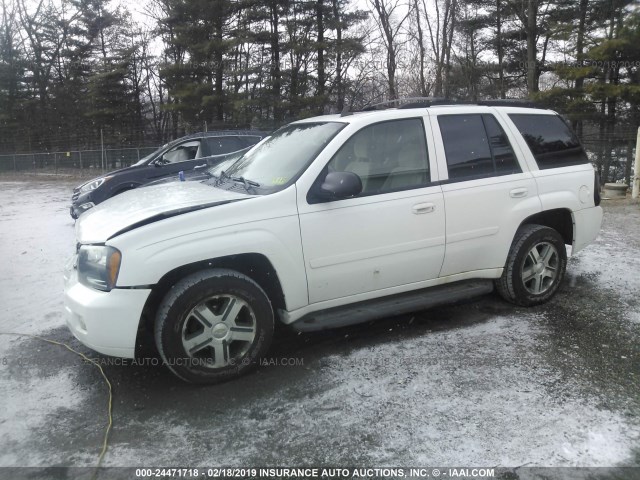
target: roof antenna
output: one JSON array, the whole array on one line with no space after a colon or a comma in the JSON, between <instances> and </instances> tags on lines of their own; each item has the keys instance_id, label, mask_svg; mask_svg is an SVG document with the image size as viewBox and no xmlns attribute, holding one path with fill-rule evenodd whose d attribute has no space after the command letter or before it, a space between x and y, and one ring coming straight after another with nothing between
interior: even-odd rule
<instances>
[{"instance_id":1,"label":"roof antenna","mask_svg":"<svg viewBox=\"0 0 640 480\"><path fill-rule=\"evenodd\" d=\"M343 117L353 115L353 112L350 112L347 105L345 104L341 113L340 117Z\"/></svg>"}]
</instances>

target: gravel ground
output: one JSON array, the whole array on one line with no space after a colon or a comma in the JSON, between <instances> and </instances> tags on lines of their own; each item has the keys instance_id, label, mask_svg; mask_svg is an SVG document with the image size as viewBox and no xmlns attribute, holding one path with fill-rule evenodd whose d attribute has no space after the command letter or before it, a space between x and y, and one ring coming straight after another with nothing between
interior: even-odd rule
<instances>
[{"instance_id":1,"label":"gravel ground","mask_svg":"<svg viewBox=\"0 0 640 480\"><path fill-rule=\"evenodd\" d=\"M277 465L410 466L449 465L476 466L637 467L640 463L640 304L640 204L627 201L606 202L604 227L597 242L570 259L566 282L548 305L527 309L507 305L493 294L458 304L330 332L305 335L285 332L277 339L267 363L249 376L219 386L195 387L183 384L150 359L140 364L115 365L80 345L64 327L62 299L62 266L74 248L74 230L67 208L73 183L62 181L0 181L0 251L4 273L0 278L0 331L35 334L66 343L102 363L114 387L113 428L105 466L188 466L197 465L260 466ZM62 348L26 338L0 335L0 466L93 466L98 458L106 422L107 392L97 369Z\"/></svg>"}]
</instances>

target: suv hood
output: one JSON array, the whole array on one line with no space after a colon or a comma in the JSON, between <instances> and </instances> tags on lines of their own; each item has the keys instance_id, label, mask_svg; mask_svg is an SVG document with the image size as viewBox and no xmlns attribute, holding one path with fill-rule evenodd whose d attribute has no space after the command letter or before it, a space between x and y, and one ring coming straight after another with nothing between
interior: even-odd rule
<instances>
[{"instance_id":1,"label":"suv hood","mask_svg":"<svg viewBox=\"0 0 640 480\"><path fill-rule=\"evenodd\" d=\"M167 184L140 188L124 192L94 207L80 217L76 223L76 240L81 243L102 243L115 236L143 225L196 210L213 207L225 203L251 198L253 196L223 190L197 182L177 182Z\"/></svg>"}]
</instances>

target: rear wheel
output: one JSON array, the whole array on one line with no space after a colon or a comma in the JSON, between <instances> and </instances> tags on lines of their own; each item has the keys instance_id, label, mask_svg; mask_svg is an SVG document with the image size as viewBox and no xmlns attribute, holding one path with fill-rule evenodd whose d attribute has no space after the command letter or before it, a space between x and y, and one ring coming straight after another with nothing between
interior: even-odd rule
<instances>
[{"instance_id":1,"label":"rear wheel","mask_svg":"<svg viewBox=\"0 0 640 480\"><path fill-rule=\"evenodd\" d=\"M222 269L213 269L190 274L175 285L163 300L157 313L155 325L155 340L162 359L171 371L185 381L195 383L216 383L233 378L249 371L268 350L273 335L274 317L270 301L260 286L248 277L232 270Z\"/></svg>"},{"instance_id":2,"label":"rear wheel","mask_svg":"<svg viewBox=\"0 0 640 480\"><path fill-rule=\"evenodd\" d=\"M497 290L504 299L518 305L529 306L543 303L551 299L558 289L565 275L567 258L566 249L563 238L556 230L540 225L524 225L517 232L510 250L502 276L496 283Z\"/></svg>"}]
</instances>

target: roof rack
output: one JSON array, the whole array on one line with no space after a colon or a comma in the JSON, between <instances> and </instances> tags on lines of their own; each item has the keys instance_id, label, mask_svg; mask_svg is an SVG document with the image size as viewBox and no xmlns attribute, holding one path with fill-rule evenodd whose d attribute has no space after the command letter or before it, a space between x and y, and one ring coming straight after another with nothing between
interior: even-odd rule
<instances>
[{"instance_id":1,"label":"roof rack","mask_svg":"<svg viewBox=\"0 0 640 480\"><path fill-rule=\"evenodd\" d=\"M406 98L395 99L366 106L361 111L368 111L381 110L391 108L412 108L427 107L436 102L446 101L444 98L436 97L404 97Z\"/></svg>"},{"instance_id":2,"label":"roof rack","mask_svg":"<svg viewBox=\"0 0 640 480\"><path fill-rule=\"evenodd\" d=\"M524 99L503 99L481 100L476 101L449 99L441 97L405 97L407 98L396 99L367 106L362 109L362 111L369 111L382 110L392 108L402 109L419 108L428 108L433 106L454 105L502 106L507 106L527 108L541 108L541 106L530 100Z\"/></svg>"}]
</instances>

